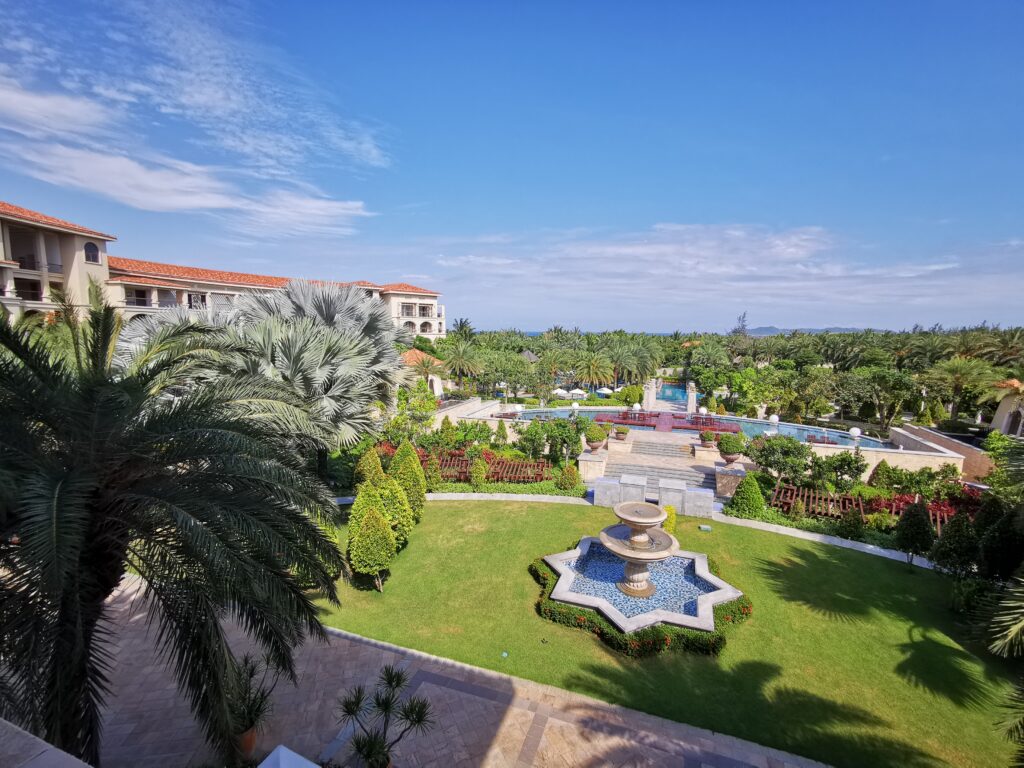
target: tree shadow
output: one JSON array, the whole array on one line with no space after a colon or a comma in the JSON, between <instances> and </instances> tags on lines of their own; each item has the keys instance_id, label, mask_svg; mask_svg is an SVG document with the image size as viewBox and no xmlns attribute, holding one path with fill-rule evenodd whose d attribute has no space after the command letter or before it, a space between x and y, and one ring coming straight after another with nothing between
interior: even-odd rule
<instances>
[{"instance_id":1,"label":"tree shadow","mask_svg":"<svg viewBox=\"0 0 1024 768\"><path fill-rule=\"evenodd\" d=\"M984 690L983 683L967 665L974 656L960 648L941 642L926 628L911 627L908 631L908 641L898 646L900 652L904 654L904 659L895 666L894 671L902 678L914 686L944 697L958 706L975 708L985 705L989 699Z\"/></svg>"},{"instance_id":2,"label":"tree shadow","mask_svg":"<svg viewBox=\"0 0 1024 768\"><path fill-rule=\"evenodd\" d=\"M929 768L943 764L941 760L914 745L887 735L891 723L873 712L792 687L774 687L770 684L782 674L779 665L758 661L743 662L729 671L712 658L679 675L667 676L661 665L648 658L641 663L624 661L613 668L609 665L587 665L566 681L567 687L604 700L612 696L622 704L648 712L652 702L643 692L678 694L678 705L669 717L699 727L724 731L739 738L838 766L872 766L878 768ZM695 734L690 735L691 753L670 750L664 737L646 741L640 733L628 746L618 745L580 765L596 768L603 765L718 765L712 749ZM580 723L601 731L601 720L588 712L587 704L581 704L575 713Z\"/></svg>"}]
</instances>

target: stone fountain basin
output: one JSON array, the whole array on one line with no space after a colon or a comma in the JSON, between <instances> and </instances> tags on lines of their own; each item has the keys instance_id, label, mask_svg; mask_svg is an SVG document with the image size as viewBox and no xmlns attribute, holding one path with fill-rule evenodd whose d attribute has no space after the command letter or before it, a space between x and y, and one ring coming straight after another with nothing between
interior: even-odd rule
<instances>
[{"instance_id":1,"label":"stone fountain basin","mask_svg":"<svg viewBox=\"0 0 1024 768\"><path fill-rule=\"evenodd\" d=\"M651 540L651 547L647 549L638 549L631 547L629 542L631 531L630 525L622 524L608 527L602 530L599 535L601 543L610 551L625 561L636 563L650 563L664 560L679 552L679 545L674 537L662 530L653 528L646 532Z\"/></svg>"},{"instance_id":2,"label":"stone fountain basin","mask_svg":"<svg viewBox=\"0 0 1024 768\"><path fill-rule=\"evenodd\" d=\"M660 623L664 623L710 631L715 629L713 609L715 605L737 599L743 593L731 585L710 573L706 554L683 551L675 551L671 556L693 560L695 575L712 587L712 591L701 594L696 598L696 615L689 614L655 607L656 599L652 604L652 610L630 616L626 615L608 600L601 597L572 591L576 574L571 565L586 555L592 545L602 544L597 537L584 537L576 548L563 552L546 556L544 560L558 575L558 579L551 593L551 598L558 601L595 609L604 615L623 632L631 632ZM621 599L618 594L613 599Z\"/></svg>"},{"instance_id":3,"label":"stone fountain basin","mask_svg":"<svg viewBox=\"0 0 1024 768\"><path fill-rule=\"evenodd\" d=\"M631 501L618 503L613 509L614 514L625 523L630 524L635 528L647 529L659 525L667 519L667 513L658 506L648 502Z\"/></svg>"}]
</instances>

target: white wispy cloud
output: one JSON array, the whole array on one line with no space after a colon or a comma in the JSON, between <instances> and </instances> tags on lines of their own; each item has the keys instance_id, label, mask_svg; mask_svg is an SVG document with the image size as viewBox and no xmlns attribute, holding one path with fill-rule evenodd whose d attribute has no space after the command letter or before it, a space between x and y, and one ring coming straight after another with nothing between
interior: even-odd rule
<instances>
[{"instance_id":1,"label":"white wispy cloud","mask_svg":"<svg viewBox=\"0 0 1024 768\"><path fill-rule=\"evenodd\" d=\"M142 210L199 212L215 215L233 230L280 238L299 235L338 237L353 233L355 221L370 215L362 201L337 199L307 182L306 171L316 165L385 166L391 161L370 130L358 122L342 118L302 75L293 70L281 52L254 43L246 7L231 3L207 4L177 0L121 0L94 17L86 11L74 29L46 11L0 0L0 162L9 169L58 185L82 189ZM82 40L112 41L97 48L101 55L82 56Z\"/></svg>"},{"instance_id":2,"label":"white wispy cloud","mask_svg":"<svg viewBox=\"0 0 1024 768\"><path fill-rule=\"evenodd\" d=\"M473 266L484 267L505 266L518 263L517 259L499 256L482 256L471 254L461 256L453 257L440 256L436 261L437 265L448 267L464 267Z\"/></svg>"},{"instance_id":3,"label":"white wispy cloud","mask_svg":"<svg viewBox=\"0 0 1024 768\"><path fill-rule=\"evenodd\" d=\"M659 223L643 231L614 233L527 233L507 240L507 247L491 247L486 258L475 256L477 237L467 238L461 250L455 238L440 238L448 248L445 257L436 260L447 302L460 313L483 318L521 314L520 324L583 324L591 328L673 329L724 326L745 309L769 323L792 322L797 324L891 326L929 320L922 312L932 311L935 320L949 320L949 298L956 295L958 306L980 317L993 302L1008 301L1024 282L1024 264L1015 263L1013 246L921 259L891 258L866 262L849 255L858 251L821 226L774 228L744 224L722 225Z\"/></svg>"}]
</instances>

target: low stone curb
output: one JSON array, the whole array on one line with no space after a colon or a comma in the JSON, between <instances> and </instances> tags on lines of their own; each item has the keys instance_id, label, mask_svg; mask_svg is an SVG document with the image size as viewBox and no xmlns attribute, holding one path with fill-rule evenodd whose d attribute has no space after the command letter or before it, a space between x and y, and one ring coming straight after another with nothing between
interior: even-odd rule
<instances>
[{"instance_id":1,"label":"low stone curb","mask_svg":"<svg viewBox=\"0 0 1024 768\"><path fill-rule=\"evenodd\" d=\"M464 501L479 500L502 501L514 501L556 503L572 504L592 506L592 502L585 498L578 497L538 494L490 493L429 493L425 495L428 500L445 501Z\"/></svg>"},{"instance_id":2,"label":"low stone curb","mask_svg":"<svg viewBox=\"0 0 1024 768\"><path fill-rule=\"evenodd\" d=\"M719 511L721 505L717 503L710 519L715 522L760 530L794 538L830 545L892 560L905 562L907 556L903 552L829 535L817 533L766 522L733 517ZM480 493L427 493L426 498L431 501L514 501L546 503L555 503L594 506L589 498L568 497L538 494ZM914 557L913 566L931 570L935 566L925 558ZM339 497L334 500L339 504L352 504L355 497Z\"/></svg>"},{"instance_id":3,"label":"low stone curb","mask_svg":"<svg viewBox=\"0 0 1024 768\"><path fill-rule=\"evenodd\" d=\"M826 544L888 559L906 562L906 556L903 552L843 538L760 521L733 517L715 510L711 519L716 522L750 528L814 542ZM931 570L935 566L925 558L914 557L913 566Z\"/></svg>"}]
</instances>

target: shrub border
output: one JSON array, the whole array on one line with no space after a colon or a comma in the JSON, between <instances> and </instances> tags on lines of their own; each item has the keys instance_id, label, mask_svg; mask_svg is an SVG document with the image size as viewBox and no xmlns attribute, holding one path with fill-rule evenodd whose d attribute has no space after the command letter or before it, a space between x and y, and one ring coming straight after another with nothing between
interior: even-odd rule
<instances>
[{"instance_id":1,"label":"shrub border","mask_svg":"<svg viewBox=\"0 0 1024 768\"><path fill-rule=\"evenodd\" d=\"M713 656L719 655L726 644L726 636L721 626L739 624L751 615L753 606L746 594L732 601L714 606L716 629L710 632L665 624L658 624L629 633L622 632L596 610L557 601L549 597L559 576L541 557L531 563L528 570L542 590L534 608L539 616L552 622L592 633L612 649L627 656L640 658L659 654L667 650L674 649ZM720 577L717 563L709 556L708 565L710 572Z\"/></svg>"}]
</instances>

